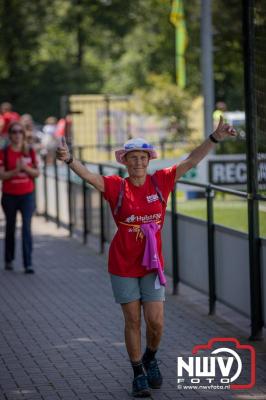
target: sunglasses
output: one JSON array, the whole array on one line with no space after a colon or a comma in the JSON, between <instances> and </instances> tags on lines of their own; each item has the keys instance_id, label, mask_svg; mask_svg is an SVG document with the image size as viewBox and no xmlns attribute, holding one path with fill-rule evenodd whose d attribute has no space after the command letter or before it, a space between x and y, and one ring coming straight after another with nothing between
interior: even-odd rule
<instances>
[{"instance_id":1,"label":"sunglasses","mask_svg":"<svg viewBox=\"0 0 266 400\"><path fill-rule=\"evenodd\" d=\"M13 134L19 133L24 134L24 131L21 129L17 130L11 130L10 133Z\"/></svg>"},{"instance_id":2,"label":"sunglasses","mask_svg":"<svg viewBox=\"0 0 266 400\"><path fill-rule=\"evenodd\" d=\"M131 144L128 144L124 145L124 149L126 150L133 149L153 149L153 146L149 144L145 143L141 144L136 143L138 144L129 143Z\"/></svg>"}]
</instances>

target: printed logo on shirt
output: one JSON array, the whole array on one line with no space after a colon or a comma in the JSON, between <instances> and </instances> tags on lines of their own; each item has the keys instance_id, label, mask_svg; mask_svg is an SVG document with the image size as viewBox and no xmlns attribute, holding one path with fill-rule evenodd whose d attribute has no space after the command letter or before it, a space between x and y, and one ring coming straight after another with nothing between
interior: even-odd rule
<instances>
[{"instance_id":1,"label":"printed logo on shirt","mask_svg":"<svg viewBox=\"0 0 266 400\"><path fill-rule=\"evenodd\" d=\"M157 213L152 215L148 215L140 216L132 215L127 218L126 218L125 222L128 223L138 222L142 223L149 222L153 220L159 220L161 217L161 213Z\"/></svg>"},{"instance_id":2,"label":"printed logo on shirt","mask_svg":"<svg viewBox=\"0 0 266 400\"><path fill-rule=\"evenodd\" d=\"M146 196L147 202L150 203L154 202L158 200L159 200L159 198L157 194L153 194L153 195Z\"/></svg>"}]
</instances>

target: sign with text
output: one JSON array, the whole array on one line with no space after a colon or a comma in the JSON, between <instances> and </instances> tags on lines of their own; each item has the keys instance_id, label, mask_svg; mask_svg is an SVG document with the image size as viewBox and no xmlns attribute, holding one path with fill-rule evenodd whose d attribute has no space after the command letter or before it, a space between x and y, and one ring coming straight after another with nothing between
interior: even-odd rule
<instances>
[{"instance_id":1,"label":"sign with text","mask_svg":"<svg viewBox=\"0 0 266 400\"><path fill-rule=\"evenodd\" d=\"M209 180L212 184L219 185L245 185L247 182L247 165L245 160L233 159L228 160L209 160ZM266 160L263 159L258 161L258 180L260 184L266 184Z\"/></svg>"}]
</instances>

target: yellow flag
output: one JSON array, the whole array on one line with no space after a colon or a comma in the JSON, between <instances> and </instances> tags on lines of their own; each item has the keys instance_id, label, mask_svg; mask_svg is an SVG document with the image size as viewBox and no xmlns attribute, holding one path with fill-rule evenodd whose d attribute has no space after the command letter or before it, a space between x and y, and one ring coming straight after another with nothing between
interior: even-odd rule
<instances>
[{"instance_id":1,"label":"yellow flag","mask_svg":"<svg viewBox=\"0 0 266 400\"><path fill-rule=\"evenodd\" d=\"M176 56L175 54L176 62L176 81L178 86L183 89L186 85L186 76L185 55L185 51L187 46L188 40L185 19L183 4L183 0L173 0L171 13L170 18L171 23L175 26L176 32L175 44L176 48Z\"/></svg>"}]
</instances>

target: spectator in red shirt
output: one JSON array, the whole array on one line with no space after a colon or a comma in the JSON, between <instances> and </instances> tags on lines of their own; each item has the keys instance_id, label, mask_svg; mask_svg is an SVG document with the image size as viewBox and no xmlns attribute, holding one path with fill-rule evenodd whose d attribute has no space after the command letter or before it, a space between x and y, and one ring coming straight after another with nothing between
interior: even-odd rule
<instances>
[{"instance_id":1,"label":"spectator in red shirt","mask_svg":"<svg viewBox=\"0 0 266 400\"><path fill-rule=\"evenodd\" d=\"M19 121L20 117L20 115L16 112L12 111L12 104L8 102L5 102L1 104L0 109L0 133L2 136L6 136L7 135L9 126L12 122Z\"/></svg>"},{"instance_id":2,"label":"spectator in red shirt","mask_svg":"<svg viewBox=\"0 0 266 400\"><path fill-rule=\"evenodd\" d=\"M91 172L71 155L64 140L62 146L56 150L58 159L66 162L74 172L101 192L110 205L113 216L117 226L117 231L110 246L108 268L110 275L113 292L116 302L121 304L125 322L125 340L128 353L134 371L133 388L132 393L134 397L147 397L151 395L149 387L159 389L162 384L162 376L155 355L158 349L163 329L163 310L165 278L162 271L163 267L161 232L165 216L167 199L177 180L190 169L199 163L218 142L228 136L236 134L235 130L221 120L214 133L199 146L192 151L188 158L171 167L160 170L151 175L146 172L150 160L157 157L155 149L143 139L139 138L129 140L122 149L116 151L116 160L125 165L129 176L125 179L115 175L111 176L103 176ZM141 358L141 306L143 306L144 317L146 324L146 332L147 346L144 354Z\"/></svg>"},{"instance_id":3,"label":"spectator in red shirt","mask_svg":"<svg viewBox=\"0 0 266 400\"><path fill-rule=\"evenodd\" d=\"M5 242L5 270L13 270L13 261L15 257L15 240L16 218L17 211L20 211L22 215L22 244L23 262L26 273L33 273L32 260L32 246L31 219L35 208L34 191L34 180L39 174L37 163L36 155L34 150L25 144L25 131L20 122L14 122L9 127L8 133L10 144L0 151L0 178L3 182L2 187L2 205L6 219Z\"/></svg>"}]
</instances>

